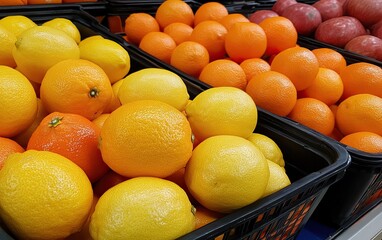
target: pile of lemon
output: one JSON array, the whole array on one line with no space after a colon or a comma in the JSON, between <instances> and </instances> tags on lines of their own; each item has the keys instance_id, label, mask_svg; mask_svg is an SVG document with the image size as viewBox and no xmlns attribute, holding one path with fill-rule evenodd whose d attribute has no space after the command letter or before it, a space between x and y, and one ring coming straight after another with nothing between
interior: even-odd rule
<instances>
[{"instance_id":1,"label":"pile of lemon","mask_svg":"<svg viewBox=\"0 0 382 240\"><path fill-rule=\"evenodd\" d=\"M78 114L88 119L100 128L99 147L103 160L114 174L122 177L117 182L107 185L102 177L95 181L90 181L85 171L70 159L54 152L29 149L21 153L10 153L0 166L0 224L19 238L28 239L174 239L194 230L196 226L195 212L199 206L215 212L227 214L254 202L287 186L291 183L285 171L283 154L275 142L263 134L255 133L258 115L256 104L245 91L232 87L218 87L209 89L190 99L185 83L178 75L165 69L147 68L130 74L130 60L128 52L116 43L98 36L82 39L77 27L68 19L54 19L39 26L24 16L10 16L0 20L1 47L0 72L0 105L4 106L0 115L0 137L18 140L21 134L26 142L44 116L38 117L38 106L42 106L46 113L59 112ZM99 186L106 188L101 194L95 194ZM169 180L180 173L180 182Z\"/></svg>"}]
</instances>

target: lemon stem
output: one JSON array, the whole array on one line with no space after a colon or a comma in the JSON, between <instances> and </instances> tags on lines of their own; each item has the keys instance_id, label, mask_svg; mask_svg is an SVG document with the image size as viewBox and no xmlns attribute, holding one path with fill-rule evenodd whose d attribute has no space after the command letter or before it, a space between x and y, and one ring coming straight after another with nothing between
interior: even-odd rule
<instances>
[{"instance_id":1,"label":"lemon stem","mask_svg":"<svg viewBox=\"0 0 382 240\"><path fill-rule=\"evenodd\" d=\"M63 117L55 117L49 122L48 126L52 128L54 128L61 124L62 122Z\"/></svg>"}]
</instances>

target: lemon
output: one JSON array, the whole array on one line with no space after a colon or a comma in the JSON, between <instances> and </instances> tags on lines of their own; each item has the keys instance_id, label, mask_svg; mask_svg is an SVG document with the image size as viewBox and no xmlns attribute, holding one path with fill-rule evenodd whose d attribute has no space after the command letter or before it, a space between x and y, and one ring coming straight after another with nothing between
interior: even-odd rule
<instances>
[{"instance_id":1,"label":"lemon","mask_svg":"<svg viewBox=\"0 0 382 240\"><path fill-rule=\"evenodd\" d=\"M169 104L179 110L182 111L188 103L189 97L186 86L182 79L176 74L166 69L152 68L146 68L130 74L122 80L123 82L119 89L118 96L122 104L123 104L138 100L157 100Z\"/></svg>"},{"instance_id":2,"label":"lemon","mask_svg":"<svg viewBox=\"0 0 382 240\"><path fill-rule=\"evenodd\" d=\"M75 41L64 32L48 26L36 26L25 31L19 35L15 44L16 48L13 48L13 56L20 72L21 72L30 80L40 84L47 70L55 64L63 60L70 59L79 59L80 55L79 47Z\"/></svg>"},{"instance_id":3,"label":"lemon","mask_svg":"<svg viewBox=\"0 0 382 240\"><path fill-rule=\"evenodd\" d=\"M17 39L15 35L7 29L1 25L0 26L0 47L1 45L0 52L0 65L5 65L13 68L16 67L16 64L13 57L12 52L15 43Z\"/></svg>"},{"instance_id":4,"label":"lemon","mask_svg":"<svg viewBox=\"0 0 382 240\"><path fill-rule=\"evenodd\" d=\"M269 195L280 190L281 189L291 184L289 177L288 177L284 168L277 164L272 161L268 160L268 164L270 173L269 180L263 196L264 197Z\"/></svg>"},{"instance_id":5,"label":"lemon","mask_svg":"<svg viewBox=\"0 0 382 240\"><path fill-rule=\"evenodd\" d=\"M118 94L120 86L122 85L123 79L120 80L119 80L113 84L112 83L112 87L113 93L112 98L109 104L105 110L104 112L106 113L110 113L115 110L122 105L118 97Z\"/></svg>"},{"instance_id":6,"label":"lemon","mask_svg":"<svg viewBox=\"0 0 382 240\"><path fill-rule=\"evenodd\" d=\"M106 191L100 198L96 206L90 222L90 233L94 240L107 239L119 240L126 239L155 240L168 239L175 239L195 229L195 222L194 209L183 189L176 184L170 181L158 178L150 177L137 177L120 183Z\"/></svg>"},{"instance_id":7,"label":"lemon","mask_svg":"<svg viewBox=\"0 0 382 240\"><path fill-rule=\"evenodd\" d=\"M16 153L9 156L0 172L0 215L9 229L17 236L22 239L61 239L66 237L75 232L79 232L86 221L93 201L93 194L91 184L86 175L81 168L68 159L58 154L46 151L29 150L22 153Z\"/></svg>"},{"instance_id":8,"label":"lemon","mask_svg":"<svg viewBox=\"0 0 382 240\"><path fill-rule=\"evenodd\" d=\"M234 87L214 87L206 90L197 95L186 107L186 113L195 137L200 141L209 137L217 135L234 135L246 138L253 132L257 124L257 117L258 117L256 105L250 96L244 91Z\"/></svg>"},{"instance_id":9,"label":"lemon","mask_svg":"<svg viewBox=\"0 0 382 240\"><path fill-rule=\"evenodd\" d=\"M272 161L277 164L284 168L285 164L285 163L282 152L278 145L272 139L265 135L258 133L252 133L247 139L257 146L262 152L266 158L268 160Z\"/></svg>"},{"instance_id":10,"label":"lemon","mask_svg":"<svg viewBox=\"0 0 382 240\"><path fill-rule=\"evenodd\" d=\"M93 38L84 39L87 41L82 41L79 43L80 55L81 58L91 61L101 67L109 77L111 83L114 83L127 75L130 69L130 57L128 52L122 46L115 42L111 40L100 37L91 37Z\"/></svg>"},{"instance_id":11,"label":"lemon","mask_svg":"<svg viewBox=\"0 0 382 240\"><path fill-rule=\"evenodd\" d=\"M213 211L224 213L228 213L254 202L263 196L265 190L268 183L269 175L269 169L267 161L259 149L249 141L241 137L229 135L220 135L208 138L199 144L194 150L191 158L186 166L185 175L185 182L193 197L205 207Z\"/></svg>"},{"instance_id":12,"label":"lemon","mask_svg":"<svg viewBox=\"0 0 382 240\"><path fill-rule=\"evenodd\" d=\"M26 30L36 26L38 25L29 18L25 16L19 15L13 15L11 16L7 16L0 19L0 25L1 25L14 34L16 37Z\"/></svg>"},{"instance_id":13,"label":"lemon","mask_svg":"<svg viewBox=\"0 0 382 240\"><path fill-rule=\"evenodd\" d=\"M79 43L81 40L81 36L80 32L75 24L71 21L67 19L63 18L55 18L53 19L43 23L42 25L45 26L49 26L65 32L69 36L74 39L76 43Z\"/></svg>"}]
</instances>

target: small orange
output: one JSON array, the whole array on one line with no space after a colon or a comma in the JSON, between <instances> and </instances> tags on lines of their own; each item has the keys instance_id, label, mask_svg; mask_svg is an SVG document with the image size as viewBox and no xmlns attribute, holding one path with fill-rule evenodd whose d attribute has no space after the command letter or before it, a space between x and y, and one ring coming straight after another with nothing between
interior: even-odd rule
<instances>
[{"instance_id":1,"label":"small orange","mask_svg":"<svg viewBox=\"0 0 382 240\"><path fill-rule=\"evenodd\" d=\"M211 20L207 20L197 25L194 29L190 37L190 41L194 41L199 43L203 45L207 49L209 53L210 61L213 61L219 59L224 58L226 53L224 45L227 32L226 28L223 25L216 21Z\"/></svg>"},{"instance_id":2,"label":"small orange","mask_svg":"<svg viewBox=\"0 0 382 240\"><path fill-rule=\"evenodd\" d=\"M246 75L247 80L247 84L249 82L251 78L263 72L270 71L271 69L270 65L264 60L260 58L249 58L251 59L247 59L240 63L240 65L243 69Z\"/></svg>"},{"instance_id":3,"label":"small orange","mask_svg":"<svg viewBox=\"0 0 382 240\"><path fill-rule=\"evenodd\" d=\"M184 23L176 22L170 24L163 29L163 32L167 34L172 37L177 45L178 45L183 42L189 40L193 29L192 27Z\"/></svg>"},{"instance_id":4,"label":"small orange","mask_svg":"<svg viewBox=\"0 0 382 240\"><path fill-rule=\"evenodd\" d=\"M200 228L220 218L224 216L225 214L213 211L206 208L201 205L197 205L199 206L196 206L196 210L195 214L196 220L196 229Z\"/></svg>"},{"instance_id":5,"label":"small orange","mask_svg":"<svg viewBox=\"0 0 382 240\"><path fill-rule=\"evenodd\" d=\"M343 99L356 94L365 93L372 94L382 98L382 68L376 65L370 63L362 62L357 62L359 63L354 63L347 66L341 71L340 75L344 85L344 90L342 98Z\"/></svg>"},{"instance_id":6,"label":"small orange","mask_svg":"<svg viewBox=\"0 0 382 240\"><path fill-rule=\"evenodd\" d=\"M58 4L62 3L62 0L27 0L27 4L29 5L40 4Z\"/></svg>"},{"instance_id":7,"label":"small orange","mask_svg":"<svg viewBox=\"0 0 382 240\"><path fill-rule=\"evenodd\" d=\"M267 37L267 48L265 52L266 55L269 56L276 54L288 48L296 46L298 34L296 29L293 24L290 20L284 17L280 16L275 17L267 18L260 22L259 26L264 30Z\"/></svg>"},{"instance_id":8,"label":"small orange","mask_svg":"<svg viewBox=\"0 0 382 240\"><path fill-rule=\"evenodd\" d=\"M209 20L213 20L218 21L224 17L228 15L228 11L226 7L221 3L217 2L208 2L203 4L196 10L195 15L194 22L194 26L196 26L203 21Z\"/></svg>"},{"instance_id":9,"label":"small orange","mask_svg":"<svg viewBox=\"0 0 382 240\"><path fill-rule=\"evenodd\" d=\"M330 135L334 128L335 122L335 118L333 113L327 105L321 101L313 98L301 98L297 100L297 101L294 107L287 117L295 121L313 129L325 135Z\"/></svg>"},{"instance_id":10,"label":"small orange","mask_svg":"<svg viewBox=\"0 0 382 240\"><path fill-rule=\"evenodd\" d=\"M128 41L132 43L132 44L139 45L139 44L141 40L147 33L152 32L156 32L160 31L160 28L158 23L154 17L146 13L133 13L128 16L125 21L125 25L124 29L128 39Z\"/></svg>"},{"instance_id":11,"label":"small orange","mask_svg":"<svg viewBox=\"0 0 382 240\"><path fill-rule=\"evenodd\" d=\"M20 153L25 151L26 150L15 141L9 138L1 137L0 138L0 170L1 170L4 164L4 162L10 154L17 152L21 152Z\"/></svg>"},{"instance_id":12,"label":"small orange","mask_svg":"<svg viewBox=\"0 0 382 240\"><path fill-rule=\"evenodd\" d=\"M265 33L263 29L258 25L254 23L250 22L238 22L233 25L228 31L226 35L225 42L225 49L230 58L234 61L240 63L245 60L251 58L258 58L262 57L265 52L267 45L267 38Z\"/></svg>"},{"instance_id":13,"label":"small orange","mask_svg":"<svg viewBox=\"0 0 382 240\"><path fill-rule=\"evenodd\" d=\"M340 75L335 71L328 68L324 68L320 67L317 75L312 85L305 89L299 92L299 97L309 97L318 99L325 103L329 106L336 103L341 97L343 92L343 84Z\"/></svg>"},{"instance_id":14,"label":"small orange","mask_svg":"<svg viewBox=\"0 0 382 240\"><path fill-rule=\"evenodd\" d=\"M369 132L357 132L347 135L340 140L340 142L349 146L365 152L372 153L382 153L382 136L379 135L375 133Z\"/></svg>"},{"instance_id":15,"label":"small orange","mask_svg":"<svg viewBox=\"0 0 382 240\"><path fill-rule=\"evenodd\" d=\"M316 57L319 63L319 66L322 67L331 69L335 71L339 74L340 74L341 70L346 67L347 64L345 59L342 54L341 54L334 50L329 48L317 48L312 50L313 53Z\"/></svg>"},{"instance_id":16,"label":"small orange","mask_svg":"<svg viewBox=\"0 0 382 240\"><path fill-rule=\"evenodd\" d=\"M108 172L101 177L98 181L93 184L93 190L95 195L99 197L101 197L103 194L105 192L112 187L124 181L130 179L128 178L123 176L111 170L108 171Z\"/></svg>"},{"instance_id":17,"label":"small orange","mask_svg":"<svg viewBox=\"0 0 382 240\"><path fill-rule=\"evenodd\" d=\"M101 130L104 123L110 114L111 113L104 113L106 114L102 114L93 120L91 121L96 125L97 125Z\"/></svg>"},{"instance_id":18,"label":"small orange","mask_svg":"<svg viewBox=\"0 0 382 240\"><path fill-rule=\"evenodd\" d=\"M27 0L5 0L1 2L0 5L3 6L21 5L25 5L27 4Z\"/></svg>"},{"instance_id":19,"label":"small orange","mask_svg":"<svg viewBox=\"0 0 382 240\"><path fill-rule=\"evenodd\" d=\"M170 64L175 67L184 72L192 76L198 78L202 70L209 62L209 54L206 48L202 45L196 42L190 41L185 41L177 46L172 53L171 58Z\"/></svg>"},{"instance_id":20,"label":"small orange","mask_svg":"<svg viewBox=\"0 0 382 240\"><path fill-rule=\"evenodd\" d=\"M249 22L249 19L242 14L238 13L231 13L218 20L219 24L220 22L228 31L232 25L238 22Z\"/></svg>"},{"instance_id":21,"label":"small orange","mask_svg":"<svg viewBox=\"0 0 382 240\"><path fill-rule=\"evenodd\" d=\"M284 75L280 73L273 71L269 71L260 73L252 78L247 85L246 91L252 98L256 104L258 106L275 114L282 116L287 116L291 112L295 105L297 100L297 93L296 89L291 81Z\"/></svg>"},{"instance_id":22,"label":"small orange","mask_svg":"<svg viewBox=\"0 0 382 240\"><path fill-rule=\"evenodd\" d=\"M96 181L108 171L107 165L103 162L101 154L98 148L98 139L100 135L100 129L93 123L81 115L55 112L48 115L43 119L30 138L28 144L27 149L33 149L43 151L49 151L57 153L69 159L81 167L88 177L91 182Z\"/></svg>"},{"instance_id":23,"label":"small orange","mask_svg":"<svg viewBox=\"0 0 382 240\"><path fill-rule=\"evenodd\" d=\"M319 70L319 64L317 59L313 53L308 48L296 47L289 48L277 54L273 59L271 65L271 70L279 72L287 76L294 84L298 92L299 91L305 89L312 85L314 81Z\"/></svg>"},{"instance_id":24,"label":"small orange","mask_svg":"<svg viewBox=\"0 0 382 240\"><path fill-rule=\"evenodd\" d=\"M232 87L236 87L240 89L244 90L247 82L246 77L244 70L240 66L240 65L235 62L231 60L225 59L216 60L211 62L204 67L199 77L200 80L214 87L228 86Z\"/></svg>"},{"instance_id":25,"label":"small orange","mask_svg":"<svg viewBox=\"0 0 382 240\"><path fill-rule=\"evenodd\" d=\"M340 131L338 128L337 123L335 120L335 126L331 134L327 135L330 137L338 141L340 141L344 136ZM336 114L338 109L338 105L334 104L332 105L329 106L329 107L333 113L336 119Z\"/></svg>"},{"instance_id":26,"label":"small orange","mask_svg":"<svg viewBox=\"0 0 382 240\"><path fill-rule=\"evenodd\" d=\"M157 9L155 14L155 18L159 24L162 30L167 26L172 23L177 22L184 23L190 26L193 26L194 18L194 14L192 9L186 2L177 0L170 0L172 1L167 0L169 1L164 1Z\"/></svg>"},{"instance_id":27,"label":"small orange","mask_svg":"<svg viewBox=\"0 0 382 240\"><path fill-rule=\"evenodd\" d=\"M171 36L163 32L150 32L143 37L139 45L139 48L146 52L163 61L168 64L170 63L171 55L176 46L176 44L174 40L173 40Z\"/></svg>"}]
</instances>

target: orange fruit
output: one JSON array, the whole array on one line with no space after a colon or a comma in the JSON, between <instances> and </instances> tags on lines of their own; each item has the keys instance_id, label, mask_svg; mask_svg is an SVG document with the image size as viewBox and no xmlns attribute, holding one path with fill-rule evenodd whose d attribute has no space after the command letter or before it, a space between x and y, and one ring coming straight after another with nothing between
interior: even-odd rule
<instances>
[{"instance_id":1,"label":"orange fruit","mask_svg":"<svg viewBox=\"0 0 382 240\"><path fill-rule=\"evenodd\" d=\"M150 32L143 37L139 45L139 48L144 51L165 62L169 64L170 63L171 55L176 46L176 45L175 41L171 38L171 36L163 32Z\"/></svg>"},{"instance_id":2,"label":"orange fruit","mask_svg":"<svg viewBox=\"0 0 382 240\"><path fill-rule=\"evenodd\" d=\"M354 63L347 66L341 71L340 75L344 85L344 89L342 99L344 99L355 94L366 93L375 95L382 98L382 68L376 65L364 62L357 62L359 63Z\"/></svg>"},{"instance_id":3,"label":"orange fruit","mask_svg":"<svg viewBox=\"0 0 382 240\"><path fill-rule=\"evenodd\" d=\"M211 62L205 66L200 74L199 79L204 82L214 87L228 86L232 87L236 87L244 90L246 86L247 82L246 77L244 70L240 66L240 65L235 62L231 60L225 59L216 60Z\"/></svg>"},{"instance_id":4,"label":"orange fruit","mask_svg":"<svg viewBox=\"0 0 382 240\"><path fill-rule=\"evenodd\" d=\"M99 197L103 195L104 191L105 192L112 187L128 179L128 178L121 175L111 170L108 171L108 172L101 177L98 181L93 184L93 190L95 195Z\"/></svg>"},{"instance_id":5,"label":"orange fruit","mask_svg":"<svg viewBox=\"0 0 382 240\"><path fill-rule=\"evenodd\" d=\"M329 48L317 48L312 50L313 53L316 57L319 63L319 66L324 68L328 68L333 70L340 74L341 70L346 67L347 64L345 59L341 54L334 50Z\"/></svg>"},{"instance_id":6,"label":"orange fruit","mask_svg":"<svg viewBox=\"0 0 382 240\"><path fill-rule=\"evenodd\" d=\"M56 111L70 113L75 113L92 120L102 114L102 113L109 103L112 97L112 89L111 84L105 72L97 65L87 60L79 59L72 59L59 62L49 69L43 79L40 90L40 97L43 104L48 112L52 112Z\"/></svg>"},{"instance_id":7,"label":"orange fruit","mask_svg":"<svg viewBox=\"0 0 382 240\"><path fill-rule=\"evenodd\" d=\"M240 65L244 71L246 75L247 83L249 82L251 78L263 72L270 71L271 69L270 65L264 60L260 58L249 58L251 59L247 59L240 63Z\"/></svg>"},{"instance_id":8,"label":"orange fruit","mask_svg":"<svg viewBox=\"0 0 382 240\"><path fill-rule=\"evenodd\" d=\"M249 22L249 19L242 14L238 13L229 13L229 14L225 16L219 20L218 19L219 24L220 22L228 31L232 25L238 22Z\"/></svg>"},{"instance_id":9,"label":"orange fruit","mask_svg":"<svg viewBox=\"0 0 382 240\"><path fill-rule=\"evenodd\" d=\"M196 229L200 228L220 218L224 216L225 214L213 211L206 208L201 205L197 205L195 214L196 220Z\"/></svg>"},{"instance_id":10,"label":"orange fruit","mask_svg":"<svg viewBox=\"0 0 382 240\"><path fill-rule=\"evenodd\" d=\"M314 81L319 70L319 64L317 59L313 53L309 49L301 47L293 47L285 50L277 54L273 59L271 65L271 70L279 72L287 76L294 84L298 92L299 91L305 89L312 85Z\"/></svg>"},{"instance_id":11,"label":"orange fruit","mask_svg":"<svg viewBox=\"0 0 382 240\"><path fill-rule=\"evenodd\" d=\"M321 101L317 99L311 98L300 98L299 100L298 98L294 107L287 117L310 128L325 135L331 134L334 128L335 122L335 116L331 110L326 104Z\"/></svg>"},{"instance_id":12,"label":"orange fruit","mask_svg":"<svg viewBox=\"0 0 382 240\"><path fill-rule=\"evenodd\" d=\"M122 105L119 99L118 95L119 89L123 82L122 79L112 84L112 89L113 91L111 100L105 110L104 113L110 113L116 109L120 106Z\"/></svg>"},{"instance_id":13,"label":"orange fruit","mask_svg":"<svg viewBox=\"0 0 382 240\"><path fill-rule=\"evenodd\" d=\"M199 43L191 41L187 41L182 43L181 43L176 47L172 53L170 63L171 65L188 74L192 76L198 78L202 70L209 62L209 55L208 51L204 46Z\"/></svg>"},{"instance_id":14,"label":"orange fruit","mask_svg":"<svg viewBox=\"0 0 382 240\"><path fill-rule=\"evenodd\" d=\"M234 61L239 63L247 59L252 58L258 58L262 57L265 52L267 45L267 38L265 33L263 29L258 25L254 23L250 22L238 22L231 27L228 31L226 35L225 42L225 49L229 57Z\"/></svg>"},{"instance_id":15,"label":"orange fruit","mask_svg":"<svg viewBox=\"0 0 382 240\"><path fill-rule=\"evenodd\" d=\"M147 33L152 32L156 32L160 31L160 28L158 23L153 16L152 16L147 13L134 13L132 14L131 14L126 18L125 23L124 30L128 39L128 41L132 43L132 44L139 45L139 44L141 40Z\"/></svg>"},{"instance_id":16,"label":"orange fruit","mask_svg":"<svg viewBox=\"0 0 382 240\"><path fill-rule=\"evenodd\" d=\"M27 4L27 0L5 0L1 2L0 5L2 6L17 5L25 5Z\"/></svg>"},{"instance_id":17,"label":"orange fruit","mask_svg":"<svg viewBox=\"0 0 382 240\"><path fill-rule=\"evenodd\" d=\"M190 37L193 30L194 29L190 26L184 23L179 22L175 22L170 24L163 29L163 32L167 34L172 37L176 44L178 45L183 42L189 40Z\"/></svg>"},{"instance_id":18,"label":"orange fruit","mask_svg":"<svg viewBox=\"0 0 382 240\"><path fill-rule=\"evenodd\" d=\"M194 14L192 9L186 2L177 0L172 0L170 1L164 1L157 9L155 14L155 18L159 25L162 30L170 24L176 22L184 23L190 26L193 26L194 18Z\"/></svg>"},{"instance_id":19,"label":"orange fruit","mask_svg":"<svg viewBox=\"0 0 382 240\"><path fill-rule=\"evenodd\" d=\"M329 106L334 104L341 98L343 91L343 83L341 78L339 74L333 70L328 68L324 68L320 67L315 79L312 85L305 89L299 92L299 97L306 97L315 98L325 103Z\"/></svg>"},{"instance_id":20,"label":"orange fruit","mask_svg":"<svg viewBox=\"0 0 382 240\"><path fill-rule=\"evenodd\" d=\"M191 193L189 191L185 182L184 176L185 172L185 168L182 168L180 169L174 173L164 179L171 181L175 183L183 189L186 193L191 202L196 204L197 203L195 199L193 198Z\"/></svg>"},{"instance_id":21,"label":"orange fruit","mask_svg":"<svg viewBox=\"0 0 382 240\"><path fill-rule=\"evenodd\" d=\"M62 3L62 0L26 0L28 1L28 5L41 4L58 4Z\"/></svg>"},{"instance_id":22,"label":"orange fruit","mask_svg":"<svg viewBox=\"0 0 382 240\"><path fill-rule=\"evenodd\" d=\"M10 154L17 152L19 152L20 153L25 151L26 150L15 141L11 139L3 137L0 137L0 170L1 170L4 164L4 162Z\"/></svg>"},{"instance_id":23,"label":"orange fruit","mask_svg":"<svg viewBox=\"0 0 382 240\"><path fill-rule=\"evenodd\" d=\"M283 116L287 116L292 110L297 100L297 92L295 87L288 77L280 73L273 71L268 71L259 74L253 77L249 82L246 87L246 91L252 98L256 104L258 106L266 110L278 115Z\"/></svg>"},{"instance_id":24,"label":"orange fruit","mask_svg":"<svg viewBox=\"0 0 382 240\"><path fill-rule=\"evenodd\" d=\"M276 54L288 48L296 46L298 34L296 29L293 24L290 20L284 17L280 16L275 17L267 18L260 22L259 25L264 31L266 35L267 39L267 47L265 53L268 56L272 56L270 55Z\"/></svg>"},{"instance_id":25,"label":"orange fruit","mask_svg":"<svg viewBox=\"0 0 382 240\"><path fill-rule=\"evenodd\" d=\"M327 135L330 137L338 141L339 141L345 136L339 131L336 120L335 121L335 126L331 134ZM334 104L332 105L329 106L329 107L333 113L333 114L335 117L336 118L336 114L338 109L338 105Z\"/></svg>"},{"instance_id":26,"label":"orange fruit","mask_svg":"<svg viewBox=\"0 0 382 240\"><path fill-rule=\"evenodd\" d=\"M196 26L195 26L193 31L190 37L190 41L194 41L199 43L203 45L207 49L209 53L210 61L212 61L223 58L226 53L224 45L225 39L227 32L226 28L223 25L216 21L208 20L209 21L204 21Z\"/></svg>"},{"instance_id":27,"label":"orange fruit","mask_svg":"<svg viewBox=\"0 0 382 240\"><path fill-rule=\"evenodd\" d=\"M97 180L109 170L107 166L103 161L100 151L98 148L98 139L100 135L100 130L96 125L86 118L78 114L74 114L54 112L48 115L43 119L30 138L27 147L28 150L33 149L43 151L49 151L57 153L69 159L81 167L88 177L91 182L93 182Z\"/></svg>"},{"instance_id":28,"label":"orange fruit","mask_svg":"<svg viewBox=\"0 0 382 240\"><path fill-rule=\"evenodd\" d=\"M369 132L356 132L351 134L347 135L340 140L340 142L354 148L359 150L362 151L370 153L382 153L382 136L379 135L375 133Z\"/></svg>"},{"instance_id":29,"label":"orange fruit","mask_svg":"<svg viewBox=\"0 0 382 240\"><path fill-rule=\"evenodd\" d=\"M336 119L337 125L340 131L345 135L347 135L356 132L364 131L373 132L377 134L382 135L382 98L374 95L368 94L358 94L351 96L341 102L338 107L336 114Z\"/></svg>"},{"instance_id":30,"label":"orange fruit","mask_svg":"<svg viewBox=\"0 0 382 240\"><path fill-rule=\"evenodd\" d=\"M196 26L203 21L210 20L220 21L222 18L228 15L228 11L226 7L221 3L217 2L208 2L203 4L196 10L195 15L194 22L194 26Z\"/></svg>"},{"instance_id":31,"label":"orange fruit","mask_svg":"<svg viewBox=\"0 0 382 240\"><path fill-rule=\"evenodd\" d=\"M110 114L111 113L104 113L106 114L102 114L93 120L91 121L96 125L97 125L101 130L104 123Z\"/></svg>"}]
</instances>

